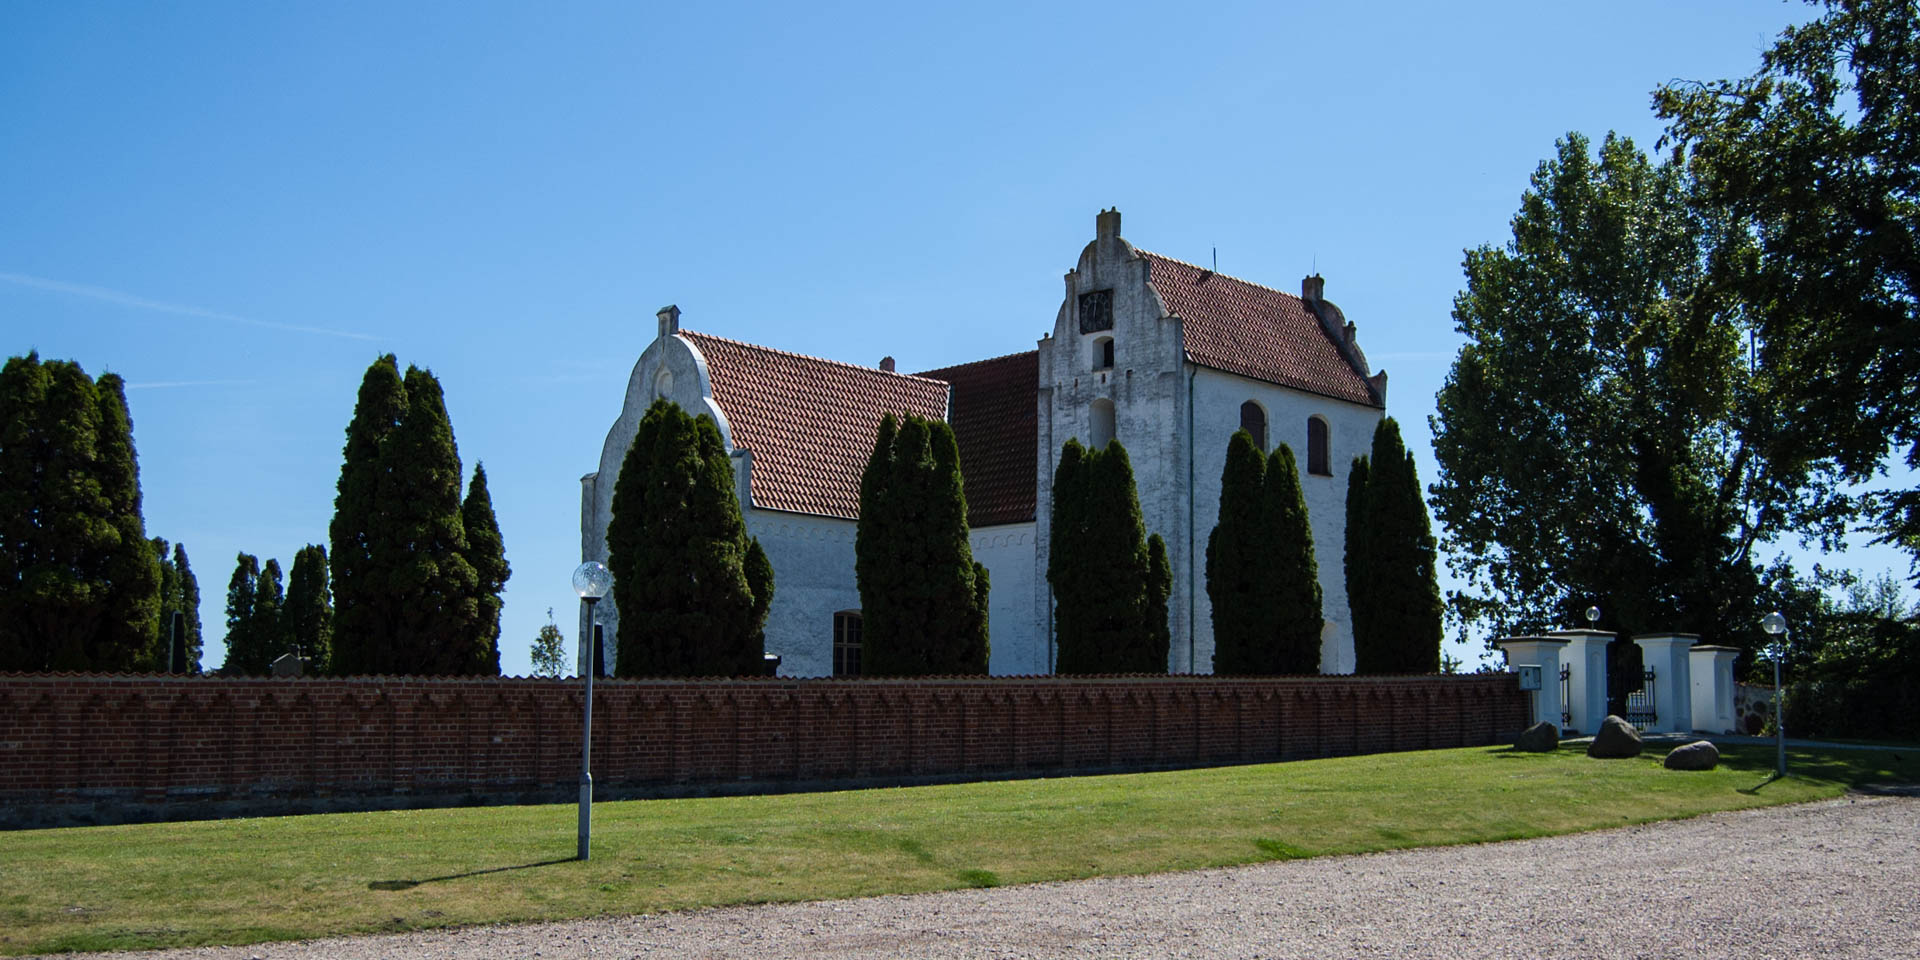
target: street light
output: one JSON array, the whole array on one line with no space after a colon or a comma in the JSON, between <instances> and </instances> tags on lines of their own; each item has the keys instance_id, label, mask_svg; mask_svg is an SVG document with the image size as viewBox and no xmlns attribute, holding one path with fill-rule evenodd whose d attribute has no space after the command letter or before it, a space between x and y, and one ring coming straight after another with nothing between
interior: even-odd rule
<instances>
[{"instance_id":1,"label":"street light","mask_svg":"<svg viewBox=\"0 0 1920 960\"><path fill-rule=\"evenodd\" d=\"M1601 615L1601 611L1599 607L1595 606L1589 606L1585 612L1585 617L1589 624L1589 630L1596 629L1597 621Z\"/></svg>"},{"instance_id":2,"label":"street light","mask_svg":"<svg viewBox=\"0 0 1920 960\"><path fill-rule=\"evenodd\" d=\"M1785 616L1777 610L1762 617L1761 626L1764 632L1774 638L1771 647L1775 685L1774 715L1777 741L1777 777L1786 777L1786 764L1784 748L1784 701L1781 686L1781 662L1785 654L1788 625Z\"/></svg>"},{"instance_id":3,"label":"street light","mask_svg":"<svg viewBox=\"0 0 1920 960\"><path fill-rule=\"evenodd\" d=\"M584 861L589 859L592 794L591 759L591 736L594 675L601 644L600 626L594 616L594 607L608 592L612 584L612 574L602 563L590 561L579 565L572 575L572 587L585 604L591 635L590 646L584 650L582 671L585 681L583 736L579 790L577 859Z\"/></svg>"}]
</instances>

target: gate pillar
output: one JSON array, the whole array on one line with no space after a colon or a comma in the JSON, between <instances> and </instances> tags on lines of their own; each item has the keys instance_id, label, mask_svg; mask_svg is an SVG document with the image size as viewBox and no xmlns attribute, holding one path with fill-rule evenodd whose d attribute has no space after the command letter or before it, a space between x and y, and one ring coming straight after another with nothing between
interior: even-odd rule
<instances>
[{"instance_id":1,"label":"gate pillar","mask_svg":"<svg viewBox=\"0 0 1920 960\"><path fill-rule=\"evenodd\" d=\"M1655 718L1647 728L1648 732L1663 733L1690 733L1694 728L1692 713L1692 684L1688 650L1700 639L1696 634L1670 633L1638 635L1633 640L1642 648L1644 665L1654 673L1653 687Z\"/></svg>"},{"instance_id":2,"label":"gate pillar","mask_svg":"<svg viewBox=\"0 0 1920 960\"><path fill-rule=\"evenodd\" d=\"M1696 729L1711 733L1736 733L1736 721L1733 702L1734 684L1732 671L1734 661L1740 652L1738 648L1722 646L1694 646L1688 651L1692 673L1692 698L1693 724Z\"/></svg>"},{"instance_id":3,"label":"gate pillar","mask_svg":"<svg viewBox=\"0 0 1920 960\"><path fill-rule=\"evenodd\" d=\"M1617 635L1611 632L1580 629L1553 632L1550 636L1565 639L1569 645L1562 655L1569 669L1568 710L1570 728L1582 735L1596 735L1607 714L1607 646Z\"/></svg>"},{"instance_id":4,"label":"gate pillar","mask_svg":"<svg viewBox=\"0 0 1920 960\"><path fill-rule=\"evenodd\" d=\"M1524 665L1537 665L1542 669L1542 689L1532 694L1533 702L1529 723L1548 722L1559 728L1562 722L1558 680L1561 650L1567 645L1567 641L1552 637L1527 636L1506 638L1495 643L1506 653L1509 672L1518 672L1518 667Z\"/></svg>"}]
</instances>

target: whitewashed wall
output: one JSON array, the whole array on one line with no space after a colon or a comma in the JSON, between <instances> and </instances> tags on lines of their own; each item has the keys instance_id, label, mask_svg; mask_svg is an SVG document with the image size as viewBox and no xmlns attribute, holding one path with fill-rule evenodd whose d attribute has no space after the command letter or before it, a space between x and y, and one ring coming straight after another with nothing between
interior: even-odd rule
<instances>
[{"instance_id":1,"label":"whitewashed wall","mask_svg":"<svg viewBox=\"0 0 1920 960\"><path fill-rule=\"evenodd\" d=\"M758 538L775 570L775 591L766 626L766 652L782 656L781 676L826 676L832 673L833 616L836 612L860 610L860 600L854 573L856 521L748 508L743 510L749 535Z\"/></svg>"},{"instance_id":2,"label":"whitewashed wall","mask_svg":"<svg viewBox=\"0 0 1920 960\"><path fill-rule=\"evenodd\" d=\"M1035 523L1027 522L972 530L970 546L975 560L988 568L991 589L989 595L990 673L1004 675L1030 675L1050 672L1044 625L1034 619L1034 574Z\"/></svg>"}]
</instances>

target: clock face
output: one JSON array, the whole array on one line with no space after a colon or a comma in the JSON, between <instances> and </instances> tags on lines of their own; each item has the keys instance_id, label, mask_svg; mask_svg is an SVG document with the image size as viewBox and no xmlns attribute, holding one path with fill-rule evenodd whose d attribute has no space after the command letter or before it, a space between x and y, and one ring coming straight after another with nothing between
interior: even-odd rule
<instances>
[{"instance_id":1,"label":"clock face","mask_svg":"<svg viewBox=\"0 0 1920 960\"><path fill-rule=\"evenodd\" d=\"M1113 326L1112 299L1113 291L1109 289L1082 293L1078 299L1079 332L1083 334L1111 330Z\"/></svg>"}]
</instances>

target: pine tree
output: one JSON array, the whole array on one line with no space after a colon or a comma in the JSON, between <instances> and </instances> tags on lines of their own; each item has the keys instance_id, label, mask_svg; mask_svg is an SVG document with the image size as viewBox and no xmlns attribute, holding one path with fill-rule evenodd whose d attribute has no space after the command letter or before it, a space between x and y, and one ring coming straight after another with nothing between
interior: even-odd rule
<instances>
[{"instance_id":1,"label":"pine tree","mask_svg":"<svg viewBox=\"0 0 1920 960\"><path fill-rule=\"evenodd\" d=\"M93 381L75 363L40 360L37 354L11 358L0 372L0 671L86 670L119 672L151 660L159 607L160 567L144 530L136 455L120 377L108 373Z\"/></svg>"},{"instance_id":2,"label":"pine tree","mask_svg":"<svg viewBox=\"0 0 1920 960\"><path fill-rule=\"evenodd\" d=\"M1218 521L1208 540L1205 569L1214 636L1213 672L1224 675L1247 675L1263 673L1276 613L1277 598L1271 588L1267 512L1264 493L1267 465L1250 433L1241 430L1230 436L1221 482Z\"/></svg>"},{"instance_id":3,"label":"pine tree","mask_svg":"<svg viewBox=\"0 0 1920 960\"><path fill-rule=\"evenodd\" d=\"M327 556L324 546L310 544L297 552L289 575L283 619L290 649L305 661L308 674L323 674L331 671L333 609L327 574Z\"/></svg>"},{"instance_id":4,"label":"pine tree","mask_svg":"<svg viewBox=\"0 0 1920 960\"><path fill-rule=\"evenodd\" d=\"M260 568L253 594L253 606L248 635L260 661L260 669L248 672L269 673L274 662L290 650L290 645L283 614L285 602L282 571L276 559L269 558Z\"/></svg>"},{"instance_id":5,"label":"pine tree","mask_svg":"<svg viewBox=\"0 0 1920 960\"><path fill-rule=\"evenodd\" d=\"M1312 534L1296 461L1290 447L1280 443L1266 463L1262 525L1269 538L1269 558L1265 565L1273 599L1268 656L1259 665L1261 673L1283 675L1318 673L1321 658L1322 598Z\"/></svg>"},{"instance_id":6,"label":"pine tree","mask_svg":"<svg viewBox=\"0 0 1920 960\"><path fill-rule=\"evenodd\" d=\"M1103 451L1085 451L1071 438L1065 447L1055 476L1048 576L1054 590L1057 652L1056 671L1063 674L1166 672L1165 650L1155 659L1156 638L1166 627L1151 623L1149 582L1153 573L1130 462L1123 445L1113 439Z\"/></svg>"},{"instance_id":7,"label":"pine tree","mask_svg":"<svg viewBox=\"0 0 1920 960\"><path fill-rule=\"evenodd\" d=\"M1349 601L1370 607L1365 640L1356 632L1355 645L1361 673L1437 673L1442 634L1442 608L1436 578L1436 545L1412 455L1406 451L1396 421L1386 417L1376 429L1369 461L1370 475L1366 484L1364 546L1368 590Z\"/></svg>"},{"instance_id":8,"label":"pine tree","mask_svg":"<svg viewBox=\"0 0 1920 960\"><path fill-rule=\"evenodd\" d=\"M179 573L170 555L169 544L164 538L155 537L149 540L158 565L159 581L155 642L143 655L136 669L144 672L164 673L169 671L170 645L173 617L176 611L182 611L181 584Z\"/></svg>"},{"instance_id":9,"label":"pine tree","mask_svg":"<svg viewBox=\"0 0 1920 960\"><path fill-rule=\"evenodd\" d=\"M1162 672L1167 664L1171 646L1170 615L1169 605L1173 584L1173 575L1165 540L1156 532L1147 538L1149 570L1147 586L1146 622L1147 640L1142 662L1149 665L1158 664L1145 672Z\"/></svg>"},{"instance_id":10,"label":"pine tree","mask_svg":"<svg viewBox=\"0 0 1920 960\"><path fill-rule=\"evenodd\" d=\"M255 675L264 674L269 661L265 657L264 640L255 633L260 620L255 615L256 592L259 586L260 568L256 556L241 552L237 557L235 569L229 581L226 604L226 659L221 671L228 674Z\"/></svg>"},{"instance_id":11,"label":"pine tree","mask_svg":"<svg viewBox=\"0 0 1920 960\"><path fill-rule=\"evenodd\" d=\"M491 502L484 466L477 464L461 512L468 545L467 557L476 574L478 591L478 626L487 650L486 661L491 668L482 672L499 675L499 651L501 594L512 571L505 557L503 542Z\"/></svg>"},{"instance_id":12,"label":"pine tree","mask_svg":"<svg viewBox=\"0 0 1920 960\"><path fill-rule=\"evenodd\" d=\"M644 415L616 482L608 533L609 562L622 628L614 669L619 676L738 676L759 674L763 663L764 620L773 595L772 569L755 540L747 537L735 492L733 465L711 417L692 418L676 405L660 399Z\"/></svg>"},{"instance_id":13,"label":"pine tree","mask_svg":"<svg viewBox=\"0 0 1920 960\"><path fill-rule=\"evenodd\" d=\"M949 424L910 416L895 432L891 415L883 420L862 484L863 496L856 548L856 573L861 579L863 626L862 672L882 676L986 673L989 652L987 609L988 584L984 567L973 560L968 539L965 499L957 446Z\"/></svg>"},{"instance_id":14,"label":"pine tree","mask_svg":"<svg viewBox=\"0 0 1920 960\"><path fill-rule=\"evenodd\" d=\"M1364 674L1381 672L1373 668L1374 650L1373 646L1372 607L1366 600L1371 594L1365 550L1368 542L1366 500L1371 467L1367 456L1357 456L1351 462L1345 506L1343 573L1356 656L1356 672Z\"/></svg>"},{"instance_id":15,"label":"pine tree","mask_svg":"<svg viewBox=\"0 0 1920 960\"><path fill-rule=\"evenodd\" d=\"M382 475L381 451L408 408L408 400L395 357L388 353L369 366L363 378L352 420L347 427L341 474L337 486L336 509L331 525L329 562L335 609L335 630L332 669L337 675L374 675L396 673L395 637L399 625L388 593L391 561L406 545L394 537L390 519L382 513L379 498Z\"/></svg>"}]
</instances>

